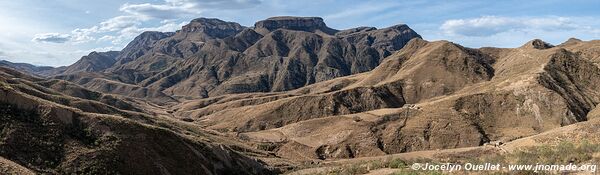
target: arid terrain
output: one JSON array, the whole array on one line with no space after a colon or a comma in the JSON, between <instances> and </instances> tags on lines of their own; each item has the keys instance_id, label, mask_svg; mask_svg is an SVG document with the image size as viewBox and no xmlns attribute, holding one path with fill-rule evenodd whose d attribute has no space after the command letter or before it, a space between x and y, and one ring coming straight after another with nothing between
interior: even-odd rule
<instances>
[{"instance_id":1,"label":"arid terrain","mask_svg":"<svg viewBox=\"0 0 600 175\"><path fill-rule=\"evenodd\" d=\"M44 67L0 61L0 174L370 174L415 174L436 172L410 171L411 163L439 162L560 163L598 164L600 160L600 55L600 40L584 41L572 38L556 46L535 38L518 48L470 48L448 41L426 41L407 25L401 24L385 28L363 27L341 30L329 28L320 17L285 17L263 19L250 27L213 18L197 18L175 32L168 33L147 31L138 36L121 51L93 52L71 65L64 67ZM531 172L501 172L510 174Z\"/></svg>"}]
</instances>

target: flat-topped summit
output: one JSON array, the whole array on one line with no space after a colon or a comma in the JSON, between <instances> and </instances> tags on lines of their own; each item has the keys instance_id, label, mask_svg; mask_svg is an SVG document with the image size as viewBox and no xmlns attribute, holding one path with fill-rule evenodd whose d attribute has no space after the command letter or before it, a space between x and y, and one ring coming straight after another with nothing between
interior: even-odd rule
<instances>
[{"instance_id":1,"label":"flat-topped summit","mask_svg":"<svg viewBox=\"0 0 600 175\"><path fill-rule=\"evenodd\" d=\"M202 32L210 36L218 38L224 38L228 36L234 35L246 28L235 22L227 22L219 19L213 18L198 18L193 20L188 24L182 27L182 32Z\"/></svg>"},{"instance_id":2,"label":"flat-topped summit","mask_svg":"<svg viewBox=\"0 0 600 175\"><path fill-rule=\"evenodd\" d=\"M324 33L330 34L334 34L337 30L329 28L324 22L323 18L317 17L300 17L284 16L279 17L272 17L255 23L255 28L261 32L269 31L273 31L279 29L284 29L306 31L311 32L320 31Z\"/></svg>"}]
</instances>

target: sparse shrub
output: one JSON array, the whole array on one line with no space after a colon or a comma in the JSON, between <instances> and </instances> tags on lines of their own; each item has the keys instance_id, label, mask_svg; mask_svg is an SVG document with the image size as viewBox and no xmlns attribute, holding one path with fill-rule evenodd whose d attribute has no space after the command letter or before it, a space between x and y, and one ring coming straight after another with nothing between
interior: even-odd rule
<instances>
[{"instance_id":1,"label":"sparse shrub","mask_svg":"<svg viewBox=\"0 0 600 175\"><path fill-rule=\"evenodd\" d=\"M5 91L12 90L13 88L7 84L3 82L0 81L0 89L4 90Z\"/></svg>"},{"instance_id":2,"label":"sparse shrub","mask_svg":"<svg viewBox=\"0 0 600 175\"><path fill-rule=\"evenodd\" d=\"M395 160L391 160L388 164L388 167L391 168L405 168L407 166L406 162L400 159L393 159Z\"/></svg>"},{"instance_id":3,"label":"sparse shrub","mask_svg":"<svg viewBox=\"0 0 600 175\"><path fill-rule=\"evenodd\" d=\"M600 144L592 144L587 141L583 141L577 145L571 142L562 142L555 146L550 146L546 145L534 147L527 148L516 152L510 156L515 157L517 163L522 164L534 164L538 163L553 164L562 164L571 162L578 163L588 161L592 159L594 154L600 152Z\"/></svg>"},{"instance_id":4,"label":"sparse shrub","mask_svg":"<svg viewBox=\"0 0 600 175\"><path fill-rule=\"evenodd\" d=\"M388 165L386 165L382 162L378 160L376 160L370 163L370 167L368 168L373 169L377 169L384 168Z\"/></svg>"},{"instance_id":5,"label":"sparse shrub","mask_svg":"<svg viewBox=\"0 0 600 175\"><path fill-rule=\"evenodd\" d=\"M267 151L273 151L277 149L278 147L279 146L273 143L260 143L258 144L257 145L257 149Z\"/></svg>"},{"instance_id":6,"label":"sparse shrub","mask_svg":"<svg viewBox=\"0 0 600 175\"><path fill-rule=\"evenodd\" d=\"M366 167L358 164L352 164L344 169L344 171L342 171L342 174L354 175L357 174L364 174L369 172Z\"/></svg>"}]
</instances>

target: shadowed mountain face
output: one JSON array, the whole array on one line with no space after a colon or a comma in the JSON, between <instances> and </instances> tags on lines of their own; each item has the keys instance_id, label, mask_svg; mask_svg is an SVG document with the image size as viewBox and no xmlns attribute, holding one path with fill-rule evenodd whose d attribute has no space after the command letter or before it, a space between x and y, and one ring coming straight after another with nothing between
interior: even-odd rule
<instances>
[{"instance_id":1,"label":"shadowed mountain face","mask_svg":"<svg viewBox=\"0 0 600 175\"><path fill-rule=\"evenodd\" d=\"M112 53L93 53L68 68L61 77L81 71L102 73L102 78L138 87L152 89L176 97L192 98L251 92L277 92L295 89L318 82L371 70L380 64L383 59L403 47L411 38L420 38L420 36L404 24L382 29L370 28L359 28L340 31L329 28L319 17L274 17L257 22L253 28L244 27L236 23L214 19L202 18L196 19L175 33L145 32L136 38L122 51L116 56ZM86 66L90 59L104 60L103 64L92 64L99 67ZM69 81L80 82L76 80L92 78L70 76ZM92 87L82 83L87 87Z\"/></svg>"}]
</instances>

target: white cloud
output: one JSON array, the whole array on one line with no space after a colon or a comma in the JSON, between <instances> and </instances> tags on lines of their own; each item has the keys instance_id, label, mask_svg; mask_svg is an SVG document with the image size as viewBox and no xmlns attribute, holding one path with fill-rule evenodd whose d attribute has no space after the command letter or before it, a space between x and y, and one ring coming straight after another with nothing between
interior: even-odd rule
<instances>
[{"instance_id":1,"label":"white cloud","mask_svg":"<svg viewBox=\"0 0 600 175\"><path fill-rule=\"evenodd\" d=\"M117 45L121 45L119 46L125 45L142 32L147 31L171 32L173 32L181 28L182 26L187 24L187 22L177 23L175 22L177 21L162 21L160 26L152 27L143 27L133 26L126 28L123 29L119 31L114 35L105 35L98 39L98 41L110 41L112 44Z\"/></svg>"},{"instance_id":2,"label":"white cloud","mask_svg":"<svg viewBox=\"0 0 600 175\"><path fill-rule=\"evenodd\" d=\"M468 47L480 47L484 46L497 47L518 47L533 39L540 39L553 44L559 44L570 38L591 39L600 37L600 22L594 19L598 17L551 16L527 17L517 17L483 16L484 17L448 20L437 26L437 29L423 30L418 32L428 40L449 40Z\"/></svg>"},{"instance_id":3,"label":"white cloud","mask_svg":"<svg viewBox=\"0 0 600 175\"><path fill-rule=\"evenodd\" d=\"M262 3L262 0L165 0L167 4L175 6L186 6L190 8L203 9L218 9L222 10L225 9L243 9L253 7L258 5Z\"/></svg>"},{"instance_id":4,"label":"white cloud","mask_svg":"<svg viewBox=\"0 0 600 175\"><path fill-rule=\"evenodd\" d=\"M70 64L71 61L65 61L61 51L55 52L57 51L45 51L43 49L39 50L15 50L7 51L4 56L0 56L0 58L9 61L19 63L28 63L36 65L41 65L56 66L61 65ZM52 60L48 62L44 62L48 60ZM21 55L27 55L24 57ZM77 54L80 55L82 54Z\"/></svg>"},{"instance_id":5,"label":"white cloud","mask_svg":"<svg viewBox=\"0 0 600 175\"><path fill-rule=\"evenodd\" d=\"M255 6L262 2L258 0L166 0L162 3L153 3L131 4L127 3L122 5L119 10L125 14L108 19L91 28L78 28L72 31L68 34L50 33L37 34L33 40L37 42L56 43L83 43L96 40L102 42L109 41L114 44L123 45L124 42L128 42L142 32L150 30L166 32L167 31L175 31L185 24L176 22L176 19L180 19L193 18L199 16L203 12L209 10L243 9ZM145 23L152 20L161 20L160 26L152 27L145 26ZM98 35L102 36L97 40Z\"/></svg>"},{"instance_id":6,"label":"white cloud","mask_svg":"<svg viewBox=\"0 0 600 175\"><path fill-rule=\"evenodd\" d=\"M52 33L46 33L36 34L32 40L32 41L40 43L65 43L69 42L76 43L82 43L92 41L96 39L90 35L97 32L97 27L91 27L93 28L83 29L78 29L80 28L73 30L70 34Z\"/></svg>"},{"instance_id":7,"label":"white cloud","mask_svg":"<svg viewBox=\"0 0 600 175\"><path fill-rule=\"evenodd\" d=\"M2 59L3 60L8 58L8 56L6 55L7 54L1 51L0 52L0 59Z\"/></svg>"},{"instance_id":8,"label":"white cloud","mask_svg":"<svg viewBox=\"0 0 600 175\"><path fill-rule=\"evenodd\" d=\"M32 41L36 42L47 43L64 43L70 40L71 38L71 36L67 34L53 33L45 33L41 34L36 34L32 40Z\"/></svg>"},{"instance_id":9,"label":"white cloud","mask_svg":"<svg viewBox=\"0 0 600 175\"><path fill-rule=\"evenodd\" d=\"M80 29L78 28L72 31L71 34L71 41L77 43L82 43L95 40L95 38L91 35L98 31L98 27L95 26L90 28L84 29Z\"/></svg>"},{"instance_id":10,"label":"white cloud","mask_svg":"<svg viewBox=\"0 0 600 175\"><path fill-rule=\"evenodd\" d=\"M96 52L103 52L112 51L116 51L120 50L120 48L113 46L108 46L106 47L99 47L91 49L83 50L77 50L72 52L66 53L62 53L64 54L77 53L79 55L83 55L88 54L95 51Z\"/></svg>"},{"instance_id":11,"label":"white cloud","mask_svg":"<svg viewBox=\"0 0 600 175\"><path fill-rule=\"evenodd\" d=\"M120 10L131 15L143 18L156 19L173 19L183 17L192 17L200 15L203 11L214 10L243 9L256 6L262 2L258 0L165 0L165 3L155 4L150 3L132 4L127 3L121 6Z\"/></svg>"},{"instance_id":12,"label":"white cloud","mask_svg":"<svg viewBox=\"0 0 600 175\"><path fill-rule=\"evenodd\" d=\"M338 11L332 14L326 15L322 18L333 20L337 20L345 18L354 18L358 16L375 13L398 7L399 6L403 5L403 3L397 2L389 2L369 1L365 1L364 3L356 4L346 9Z\"/></svg>"},{"instance_id":13,"label":"white cloud","mask_svg":"<svg viewBox=\"0 0 600 175\"><path fill-rule=\"evenodd\" d=\"M570 18L564 17L538 17L534 18L530 17L508 17L484 16L483 17L466 19L458 19L448 20L443 23L440 28L445 33L451 35L456 35L480 37L495 35L500 33L507 32L539 31L571 30L579 27Z\"/></svg>"},{"instance_id":14,"label":"white cloud","mask_svg":"<svg viewBox=\"0 0 600 175\"><path fill-rule=\"evenodd\" d=\"M115 39L115 37L110 35L105 35L101 37L97 40L100 41L111 41Z\"/></svg>"},{"instance_id":15,"label":"white cloud","mask_svg":"<svg viewBox=\"0 0 600 175\"><path fill-rule=\"evenodd\" d=\"M141 20L142 22L143 20L136 16L119 16L115 17L100 23L98 29L102 31L106 31L110 32L115 31L119 31L123 29L127 28L141 24Z\"/></svg>"},{"instance_id":16,"label":"white cloud","mask_svg":"<svg viewBox=\"0 0 600 175\"><path fill-rule=\"evenodd\" d=\"M163 25L157 27L151 28L145 28L146 31L152 31L169 32L173 32L177 30L182 29L180 28L188 23L189 22L185 22L177 23L175 21L171 21L171 22L162 23Z\"/></svg>"},{"instance_id":17,"label":"white cloud","mask_svg":"<svg viewBox=\"0 0 600 175\"><path fill-rule=\"evenodd\" d=\"M184 4L180 5L166 4L154 4L147 3L143 4L124 4L119 10L135 16L144 18L153 19L151 18L158 19L171 19L183 16L188 16L192 14L198 14L201 12L199 9L195 9L193 4Z\"/></svg>"}]
</instances>

